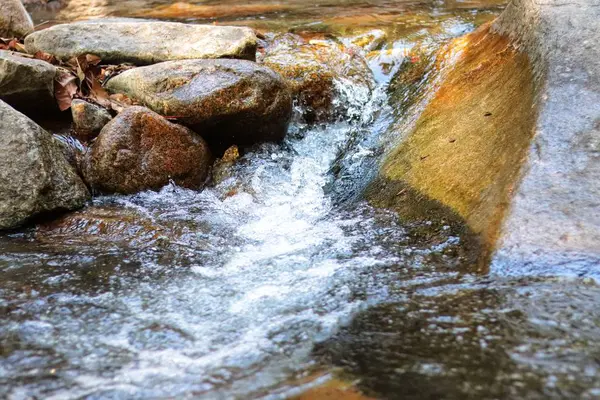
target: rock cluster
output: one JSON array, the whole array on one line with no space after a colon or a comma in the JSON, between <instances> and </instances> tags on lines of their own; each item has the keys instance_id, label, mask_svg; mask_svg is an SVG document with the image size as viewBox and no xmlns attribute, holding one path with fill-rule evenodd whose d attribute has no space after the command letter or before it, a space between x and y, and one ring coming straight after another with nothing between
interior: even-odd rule
<instances>
[{"instance_id":1,"label":"rock cluster","mask_svg":"<svg viewBox=\"0 0 600 400\"><path fill-rule=\"evenodd\" d=\"M292 116L294 99L304 107L307 122L330 120L341 105L333 105L341 80L368 94L373 86L373 79L363 58L354 54L352 48L334 40L310 41L295 35L270 36L268 48L256 63L258 37L250 28L121 19L103 19L58 25L32 33L33 24L19 1L5 1L0 4L0 32L2 37L25 37L24 44L16 49L22 52L0 51L1 150L0 229L13 228L44 212L81 208L89 197L89 192L131 194L146 190L158 190L171 182L190 189L200 190L211 177L213 184L225 177L245 147L264 142L277 142L283 139ZM72 133L54 138L17 110L35 118L42 111L58 112L57 101L61 110L71 107ZM221 157L213 167L213 154Z\"/></svg>"}]
</instances>

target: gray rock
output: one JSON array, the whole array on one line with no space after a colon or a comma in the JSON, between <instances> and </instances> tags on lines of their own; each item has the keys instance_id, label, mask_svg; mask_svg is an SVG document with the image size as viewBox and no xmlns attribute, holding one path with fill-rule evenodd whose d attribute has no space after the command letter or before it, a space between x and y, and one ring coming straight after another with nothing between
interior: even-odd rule
<instances>
[{"instance_id":1,"label":"gray rock","mask_svg":"<svg viewBox=\"0 0 600 400\"><path fill-rule=\"evenodd\" d=\"M81 135L88 139L95 137L112 118L112 117L108 111L102 107L79 99L74 99L71 105L71 111L75 130Z\"/></svg>"},{"instance_id":2,"label":"gray rock","mask_svg":"<svg viewBox=\"0 0 600 400\"><path fill-rule=\"evenodd\" d=\"M124 93L161 115L175 117L202 134L204 138L224 149L233 144L246 145L264 141L277 141L284 137L291 114L292 102L288 87L280 75L268 68L249 61L239 60L187 60L169 62L128 70L107 82L107 88L113 92Z\"/></svg>"},{"instance_id":3,"label":"gray rock","mask_svg":"<svg viewBox=\"0 0 600 400\"><path fill-rule=\"evenodd\" d=\"M54 80L57 72L57 68L50 64L40 60L28 58L13 52L0 50L0 99L23 112L57 110L56 104L54 100Z\"/></svg>"},{"instance_id":4,"label":"gray rock","mask_svg":"<svg viewBox=\"0 0 600 400\"><path fill-rule=\"evenodd\" d=\"M29 15L20 0L2 0L0 3L0 37L6 38L19 37L23 37L25 36L34 30L34 25Z\"/></svg>"},{"instance_id":5,"label":"gray rock","mask_svg":"<svg viewBox=\"0 0 600 400\"><path fill-rule=\"evenodd\" d=\"M82 207L89 198L89 194L85 185L65 159L51 135L28 118L0 100L0 229L8 229L17 227L35 215L58 210L72 210Z\"/></svg>"},{"instance_id":6,"label":"gray rock","mask_svg":"<svg viewBox=\"0 0 600 400\"><path fill-rule=\"evenodd\" d=\"M108 63L122 63L129 62L140 65L144 65L171 60L214 58L237 58L254 60L256 51L256 36L251 28L204 25L196 25L168 22L129 20L97 20L59 25L31 34L26 38L25 45L28 52L33 53L39 51L49 53L64 61L83 54L95 54Z\"/></svg>"},{"instance_id":7,"label":"gray rock","mask_svg":"<svg viewBox=\"0 0 600 400\"><path fill-rule=\"evenodd\" d=\"M532 0L514 0L494 26L497 31L511 35L529 55L539 81L540 89L540 108L534 138L520 184L517 188L492 265L492 272L504 274L564 274L600 277L600 45L600 8L596 0L577 0L570 2L551 0L540 2Z\"/></svg>"},{"instance_id":8,"label":"gray rock","mask_svg":"<svg viewBox=\"0 0 600 400\"><path fill-rule=\"evenodd\" d=\"M157 190L168 184L171 180L181 186L193 189L199 189L204 185L212 159L211 153L202 137L183 126L171 123L157 114L143 107L134 106L126 109L104 127L86 155L85 161L84 174L91 187L101 192L130 194L149 189Z\"/></svg>"}]
</instances>

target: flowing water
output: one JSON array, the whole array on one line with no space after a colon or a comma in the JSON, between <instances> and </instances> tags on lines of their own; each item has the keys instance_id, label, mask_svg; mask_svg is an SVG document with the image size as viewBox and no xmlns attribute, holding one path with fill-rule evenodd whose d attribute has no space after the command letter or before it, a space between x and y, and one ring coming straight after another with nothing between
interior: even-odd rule
<instances>
[{"instance_id":1,"label":"flowing water","mask_svg":"<svg viewBox=\"0 0 600 400\"><path fill-rule=\"evenodd\" d=\"M224 181L199 193L171 185L158 192L96 198L88 210L0 237L0 397L13 399L286 398L299 393L298 386L316 375L327 378L331 371L356 383L369 396L388 398L600 398L600 310L600 291L594 280L523 266L523 271L477 273L466 268L462 236L450 225L428 223L405 225L390 211L374 209L360 199L360 191L377 165L389 125L401 119L387 103L386 86L411 45L432 46L470 30L499 12L498 3L353 1L345 2L261 2L229 2L230 13L223 12L223 2L179 3L180 15L167 8L169 1L73 1L60 11L52 10L51 19L66 20L102 15L182 19L206 22L209 7L212 18L274 30L286 27L353 33L377 27L388 31L387 51L369 59L380 86L371 93L361 92L344 80L337 82L347 112L336 122L310 127L294 121L283 144L257 146L242 157ZM344 25L343 18L360 22ZM38 23L49 14L38 13Z\"/></svg>"}]
</instances>

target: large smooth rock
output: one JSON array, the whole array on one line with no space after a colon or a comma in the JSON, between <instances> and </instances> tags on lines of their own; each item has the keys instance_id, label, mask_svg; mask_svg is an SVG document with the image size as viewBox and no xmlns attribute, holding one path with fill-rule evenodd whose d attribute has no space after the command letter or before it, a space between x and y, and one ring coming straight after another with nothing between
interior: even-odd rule
<instances>
[{"instance_id":1,"label":"large smooth rock","mask_svg":"<svg viewBox=\"0 0 600 400\"><path fill-rule=\"evenodd\" d=\"M59 25L28 35L25 41L26 50L32 54L38 51L49 53L64 61L83 54L93 54L99 56L105 63L123 63L128 62L140 65L151 64L171 60L213 58L235 58L255 60L256 38L253 30L248 28L206 25L196 25L167 22L114 19L88 21Z\"/></svg>"},{"instance_id":2,"label":"large smooth rock","mask_svg":"<svg viewBox=\"0 0 600 400\"><path fill-rule=\"evenodd\" d=\"M34 30L34 25L29 15L20 0L2 0L0 3L0 37L6 38L19 37L23 37L25 36Z\"/></svg>"},{"instance_id":3,"label":"large smooth rock","mask_svg":"<svg viewBox=\"0 0 600 400\"><path fill-rule=\"evenodd\" d=\"M9 229L19 226L30 218L39 214L59 210L72 210L82 207L89 198L87 188L64 157L51 135L28 118L0 100L0 229Z\"/></svg>"},{"instance_id":4,"label":"large smooth rock","mask_svg":"<svg viewBox=\"0 0 600 400\"><path fill-rule=\"evenodd\" d=\"M28 58L13 52L0 50L0 99L6 102L19 110L26 112L39 112L44 111L57 110L56 103L54 99L54 81L57 72L57 68L50 64L40 60Z\"/></svg>"},{"instance_id":5,"label":"large smooth rock","mask_svg":"<svg viewBox=\"0 0 600 400\"><path fill-rule=\"evenodd\" d=\"M291 114L292 102L288 88L281 76L269 69L252 62L241 60L187 60L167 62L129 70L112 79L106 84L109 91L124 93L161 115L175 117L195 130L202 133L203 137L223 150L233 144L246 145L264 141L279 141L285 136Z\"/></svg>"},{"instance_id":6,"label":"large smooth rock","mask_svg":"<svg viewBox=\"0 0 600 400\"><path fill-rule=\"evenodd\" d=\"M294 34L283 34L270 39L264 52L259 61L270 68L280 73L286 80L298 104L302 108L304 117L309 122L326 120L339 116L344 116L348 113L360 113L362 107L369 99L374 82L372 74L359 48L351 48L332 40L308 40Z\"/></svg>"},{"instance_id":7,"label":"large smooth rock","mask_svg":"<svg viewBox=\"0 0 600 400\"><path fill-rule=\"evenodd\" d=\"M467 232L479 238L478 267L499 274L567 274L600 277L600 140L600 48L596 45L600 34L600 10L592 0L582 0L567 4L552 0L541 3L530 0L513 1L496 22L455 41L441 52L434 64L442 69L437 75L437 91L431 95L411 96L417 103L405 111L410 115L415 114L414 123L403 121L392 128L399 140L387 153L377 177L367 192L367 196L374 204L396 209L404 220L453 222L464 226ZM400 84L397 88L405 99L413 87ZM409 82L401 73L398 80Z\"/></svg>"},{"instance_id":8,"label":"large smooth rock","mask_svg":"<svg viewBox=\"0 0 600 400\"><path fill-rule=\"evenodd\" d=\"M427 104L407 135L403 131L405 125L401 123L393 127L395 134L402 138L398 145L387 154L378 176L369 191L369 197L375 204L395 208L404 219L421 221L428 220L464 221L469 231L480 238L483 247L475 251L484 255L479 261L484 266L498 236L498 229L511 198L510 191L515 182L532 136L535 119L533 74L526 55L515 50L507 37L491 33L489 25L471 34L456 40L439 52L435 65L441 65L446 60L455 58L456 62L446 71L439 72L443 78L438 90ZM410 94L414 84L410 77L416 72L412 64L407 64L392 86L403 94L392 98L404 98ZM478 253L473 257L477 263ZM402 102L395 102L399 108Z\"/></svg>"},{"instance_id":9,"label":"large smooth rock","mask_svg":"<svg viewBox=\"0 0 600 400\"><path fill-rule=\"evenodd\" d=\"M134 106L125 110L104 127L86 155L84 174L89 185L94 189L102 192L130 194L149 189L158 190L172 181L181 186L194 189L202 188L207 177L212 157L207 145L201 137L187 128L170 122L159 115L143 107Z\"/></svg>"},{"instance_id":10,"label":"large smooth rock","mask_svg":"<svg viewBox=\"0 0 600 400\"><path fill-rule=\"evenodd\" d=\"M535 127L535 139L527 150L528 157L520 183L514 190L514 196L492 264L493 272L505 274L549 274L562 273L578 276L593 276L600 280L600 45L600 8L597 0L577 0L570 2L551 0L540 2L529 0L517 0L510 3L493 28L511 37L533 60L536 75L540 82L540 111Z\"/></svg>"}]
</instances>

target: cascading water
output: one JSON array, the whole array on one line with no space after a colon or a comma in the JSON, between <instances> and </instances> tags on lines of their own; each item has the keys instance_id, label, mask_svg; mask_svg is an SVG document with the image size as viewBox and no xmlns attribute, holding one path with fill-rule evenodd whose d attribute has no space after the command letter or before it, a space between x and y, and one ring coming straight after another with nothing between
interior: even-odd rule
<instances>
[{"instance_id":1,"label":"cascading water","mask_svg":"<svg viewBox=\"0 0 600 400\"><path fill-rule=\"evenodd\" d=\"M325 125L309 126L294 121L283 145L263 144L240 158L219 185L197 192L170 185L159 192L97 198L80 220L75 213L66 227L43 223L37 228L0 237L0 397L13 399L250 398L285 398L295 394L296 379L338 366L360 380L360 389L387 398L600 398L598 363L600 328L600 291L595 283L569 278L524 277L515 270L511 277L462 273L461 240L450 226L402 225L393 213L361 203L359 195L376 166L389 124L411 123L394 116L386 98L387 75L377 70L380 86L371 93L358 91L348 82L338 81L338 105L347 110L342 119ZM454 36L474 27L458 19L447 19L446 35ZM409 48L411 43L400 39L395 48ZM429 233L425 237L413 235L422 228Z\"/></svg>"}]
</instances>

